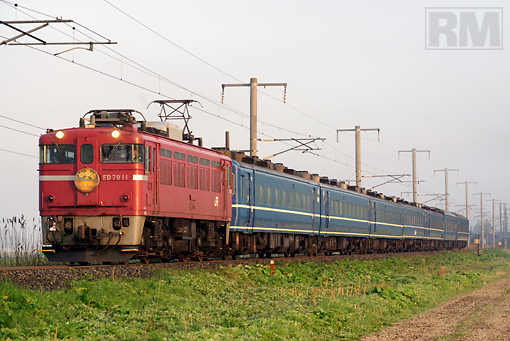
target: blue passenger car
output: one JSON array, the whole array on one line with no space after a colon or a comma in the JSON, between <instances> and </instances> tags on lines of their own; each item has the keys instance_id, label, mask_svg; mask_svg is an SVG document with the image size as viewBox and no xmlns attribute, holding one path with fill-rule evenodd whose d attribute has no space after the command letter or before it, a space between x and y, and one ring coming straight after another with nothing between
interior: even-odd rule
<instances>
[{"instance_id":1,"label":"blue passenger car","mask_svg":"<svg viewBox=\"0 0 510 341\"><path fill-rule=\"evenodd\" d=\"M387 198L381 195L369 195L330 184L319 182L256 165L233 160L232 167L237 187L232 199L232 219L230 230L236 240L234 250L263 250L267 253L279 251L292 253L307 250L315 250L323 252L330 250L389 250L418 250L460 247L465 245L469 232L468 221L461 216L435 209L423 209L418 204L410 205L401 199Z\"/></svg>"}]
</instances>

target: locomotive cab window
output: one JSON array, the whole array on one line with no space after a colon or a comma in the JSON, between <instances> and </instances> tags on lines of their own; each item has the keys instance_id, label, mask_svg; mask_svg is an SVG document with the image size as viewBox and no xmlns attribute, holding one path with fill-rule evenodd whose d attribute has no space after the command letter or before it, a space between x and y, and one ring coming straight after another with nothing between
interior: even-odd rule
<instances>
[{"instance_id":1,"label":"locomotive cab window","mask_svg":"<svg viewBox=\"0 0 510 341\"><path fill-rule=\"evenodd\" d=\"M40 164L71 164L75 162L75 145L60 145L56 143L53 145L40 145Z\"/></svg>"},{"instance_id":2,"label":"locomotive cab window","mask_svg":"<svg viewBox=\"0 0 510 341\"><path fill-rule=\"evenodd\" d=\"M89 164L93 162L93 146L90 144L83 144L80 149L80 159L83 164Z\"/></svg>"},{"instance_id":3,"label":"locomotive cab window","mask_svg":"<svg viewBox=\"0 0 510 341\"><path fill-rule=\"evenodd\" d=\"M143 163L144 158L144 154L143 145L139 144L105 144L101 145L101 149L100 158L102 163Z\"/></svg>"}]
</instances>

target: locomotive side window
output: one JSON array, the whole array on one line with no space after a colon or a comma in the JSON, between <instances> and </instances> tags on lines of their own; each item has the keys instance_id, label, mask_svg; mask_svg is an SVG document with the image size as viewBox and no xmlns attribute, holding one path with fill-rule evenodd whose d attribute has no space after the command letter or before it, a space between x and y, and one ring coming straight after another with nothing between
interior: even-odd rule
<instances>
[{"instance_id":1,"label":"locomotive side window","mask_svg":"<svg viewBox=\"0 0 510 341\"><path fill-rule=\"evenodd\" d=\"M102 163L143 163L144 156L144 152L143 145L139 144L105 144L101 146L100 159Z\"/></svg>"},{"instance_id":2,"label":"locomotive side window","mask_svg":"<svg viewBox=\"0 0 510 341\"><path fill-rule=\"evenodd\" d=\"M93 162L93 146L90 144L84 144L81 146L80 153L80 159L83 164L89 164Z\"/></svg>"},{"instance_id":3,"label":"locomotive side window","mask_svg":"<svg viewBox=\"0 0 510 341\"><path fill-rule=\"evenodd\" d=\"M184 153L174 152L174 158L177 159L184 161L185 161L186 157L186 155Z\"/></svg>"},{"instance_id":4,"label":"locomotive side window","mask_svg":"<svg viewBox=\"0 0 510 341\"><path fill-rule=\"evenodd\" d=\"M160 149L160 155L163 156L171 158L172 156L172 151L165 149Z\"/></svg>"},{"instance_id":5,"label":"locomotive side window","mask_svg":"<svg viewBox=\"0 0 510 341\"><path fill-rule=\"evenodd\" d=\"M145 146L145 171L146 173L150 173L150 153L151 149L150 146Z\"/></svg>"},{"instance_id":6,"label":"locomotive side window","mask_svg":"<svg viewBox=\"0 0 510 341\"><path fill-rule=\"evenodd\" d=\"M60 145L55 143L54 145L40 145L40 164L71 164L75 162L75 145Z\"/></svg>"},{"instance_id":7,"label":"locomotive side window","mask_svg":"<svg viewBox=\"0 0 510 341\"><path fill-rule=\"evenodd\" d=\"M190 155L188 155L187 160L188 162L197 163L198 163L198 157Z\"/></svg>"}]
</instances>

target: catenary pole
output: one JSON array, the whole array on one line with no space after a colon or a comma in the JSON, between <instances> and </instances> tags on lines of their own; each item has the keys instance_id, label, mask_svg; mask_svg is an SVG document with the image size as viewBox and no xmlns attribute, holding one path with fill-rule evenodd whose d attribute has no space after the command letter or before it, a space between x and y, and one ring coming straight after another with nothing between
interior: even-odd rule
<instances>
[{"instance_id":1,"label":"catenary pole","mask_svg":"<svg viewBox=\"0 0 510 341\"><path fill-rule=\"evenodd\" d=\"M257 149L257 90L259 85L264 87L271 86L284 86L284 104L286 101L286 93L287 83L258 83L256 78L251 78L250 83L244 84L222 84L222 104L224 101L224 95L225 87L235 87L250 86L250 157L257 157L258 150Z\"/></svg>"},{"instance_id":2,"label":"catenary pole","mask_svg":"<svg viewBox=\"0 0 510 341\"><path fill-rule=\"evenodd\" d=\"M444 171L445 173L445 210L448 211L449 211L449 200L448 181L448 175L449 171L457 171L458 174L459 170L457 169L450 169L446 168L443 170L434 170L434 174L439 171L439 172Z\"/></svg>"},{"instance_id":3,"label":"catenary pole","mask_svg":"<svg viewBox=\"0 0 510 341\"><path fill-rule=\"evenodd\" d=\"M430 150L416 150L416 148L412 148L412 150L408 151L398 151L399 158L400 160L400 153L403 152L411 152L412 154L412 176L413 196L413 202L417 203L417 195L418 197L417 190L417 183L418 185L417 176L417 171L416 154L419 152L427 152L429 156L429 161L430 159Z\"/></svg>"},{"instance_id":4,"label":"catenary pole","mask_svg":"<svg viewBox=\"0 0 510 341\"><path fill-rule=\"evenodd\" d=\"M353 131L355 132L355 151L356 173L356 185L359 189L361 186L361 177L362 179L361 172L361 136L360 131L377 131L379 135L379 141L380 139L380 128L362 129L356 125L354 129L336 129L337 135L337 143L338 141L338 132Z\"/></svg>"}]
</instances>

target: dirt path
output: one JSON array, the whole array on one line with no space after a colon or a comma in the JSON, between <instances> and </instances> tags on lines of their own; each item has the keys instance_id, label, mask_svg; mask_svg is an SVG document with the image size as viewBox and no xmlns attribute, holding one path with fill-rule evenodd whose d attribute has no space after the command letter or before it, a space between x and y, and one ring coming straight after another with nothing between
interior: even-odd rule
<instances>
[{"instance_id":1,"label":"dirt path","mask_svg":"<svg viewBox=\"0 0 510 341\"><path fill-rule=\"evenodd\" d=\"M437 340L487 341L492 340L510 340L510 276L499 281L486 286L467 295L462 296L433 309L427 313L399 323L380 332L361 339L363 341L371 341L422 340L426 341Z\"/></svg>"}]
</instances>

